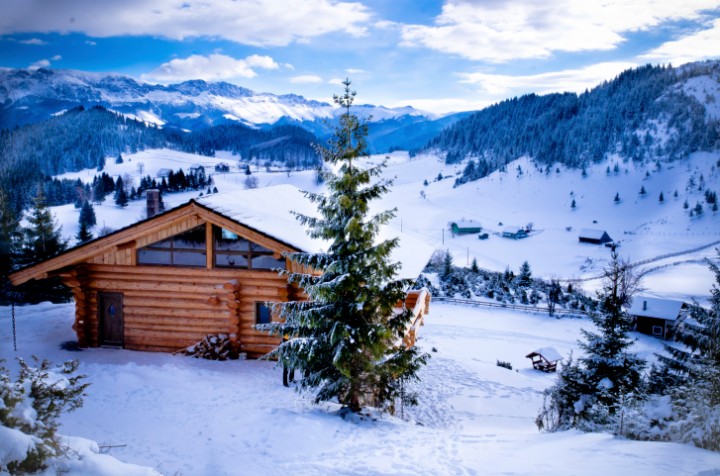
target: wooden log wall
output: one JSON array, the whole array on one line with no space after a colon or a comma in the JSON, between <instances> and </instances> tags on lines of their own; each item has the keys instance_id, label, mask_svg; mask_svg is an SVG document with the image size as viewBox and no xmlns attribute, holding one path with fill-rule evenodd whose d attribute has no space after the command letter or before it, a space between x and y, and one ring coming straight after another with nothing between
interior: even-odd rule
<instances>
[{"instance_id":1,"label":"wooden log wall","mask_svg":"<svg viewBox=\"0 0 720 476\"><path fill-rule=\"evenodd\" d=\"M60 276L70 285L76 300L76 321L74 327L81 345L100 346L98 318L98 292L117 292L123 294L125 349L159 351L175 351L196 343L209 334L227 333L240 342L242 351L253 357L263 355L278 345L280 339L254 329L256 321L256 302L284 302L291 296L285 278L272 271L179 268L156 266L124 266L100 264L86 264Z\"/></svg>"}]
</instances>

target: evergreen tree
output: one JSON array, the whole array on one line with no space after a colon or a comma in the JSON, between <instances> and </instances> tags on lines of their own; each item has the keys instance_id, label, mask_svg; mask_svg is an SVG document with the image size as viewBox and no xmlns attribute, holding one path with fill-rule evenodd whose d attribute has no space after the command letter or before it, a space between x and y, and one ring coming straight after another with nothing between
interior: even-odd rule
<instances>
[{"instance_id":1,"label":"evergreen tree","mask_svg":"<svg viewBox=\"0 0 720 476\"><path fill-rule=\"evenodd\" d=\"M75 237L79 244L84 243L91 240L93 236L88 227L86 223L79 221L79 228L78 232Z\"/></svg>"},{"instance_id":2,"label":"evergreen tree","mask_svg":"<svg viewBox=\"0 0 720 476\"><path fill-rule=\"evenodd\" d=\"M303 288L310 298L308 302L288 302L276 306L283 321L261 327L288 338L272 353L288 368L303 369L298 389L316 389L315 402L336 399L350 411L357 412L368 404L393 412L395 400L410 404L415 403L415 396L406 389L405 382L417 379L416 372L427 358L414 347L405 349L402 340L412 312L408 308L398 315L394 313L396 304L404 299L408 280L393 280L399 264L389 262L390 253L398 244L397 239L375 243L379 229L394 216L394 209L368 217L368 203L389 191L391 182L384 180L372 181L382 173L386 163L367 169L355 167L354 161L368 155L366 148L367 125L349 112L355 95L346 79L344 94L333 98L345 111L327 148L318 148L325 162L339 166L337 173L325 171L328 195L305 193L317 205L320 217L297 215L300 222L309 227L311 236L330 241L327 253L291 253L289 258L304 269L316 269L320 275L289 272L289 281Z\"/></svg>"},{"instance_id":3,"label":"evergreen tree","mask_svg":"<svg viewBox=\"0 0 720 476\"><path fill-rule=\"evenodd\" d=\"M606 429L613 425L624 400L643 393L642 372L646 363L629 349L633 341L627 336L634 323L625 311L639 285L639 281L628 264L619 259L617 252L612 250L610 267L605 270L602 286L598 293L599 311L590 315L597 329L597 333L582 329L584 340L579 343L586 355L575 363L568 363L555 385L546 391L546 400L537 421L545 429L552 431L574 427L586 430L599 428Z\"/></svg>"},{"instance_id":4,"label":"evergreen tree","mask_svg":"<svg viewBox=\"0 0 720 476\"><path fill-rule=\"evenodd\" d=\"M24 240L21 260L22 264L31 264L56 255L66 249L66 242L61 239L60 229L56 224L55 220L45 203L44 191L41 186L34 200L34 207L27 220L31 226L23 229ZM64 286L59 278L50 278L39 281L32 280L16 288L24 302L36 303L49 300L53 302L67 302L71 296L68 288Z\"/></svg>"},{"instance_id":5,"label":"evergreen tree","mask_svg":"<svg viewBox=\"0 0 720 476\"><path fill-rule=\"evenodd\" d=\"M95 212L93 207L87 200L83 204L80 212L79 223L82 224L84 223L88 229L96 225L97 223Z\"/></svg>"},{"instance_id":6,"label":"evergreen tree","mask_svg":"<svg viewBox=\"0 0 720 476\"><path fill-rule=\"evenodd\" d=\"M115 194L114 199L117 206L123 207L127 206L129 201L122 178L119 175L117 181L115 185Z\"/></svg>"},{"instance_id":7,"label":"evergreen tree","mask_svg":"<svg viewBox=\"0 0 720 476\"><path fill-rule=\"evenodd\" d=\"M548 311L551 317L553 316L557 303L559 303L562 292L561 288L560 283L557 279L551 279L551 280L547 294Z\"/></svg>"},{"instance_id":8,"label":"evergreen tree","mask_svg":"<svg viewBox=\"0 0 720 476\"><path fill-rule=\"evenodd\" d=\"M0 188L0 303L5 304L9 301L10 283L7 277L12 270L19 259L22 248L22 243L23 237L17 216L13 211L8 196L2 188Z\"/></svg>"},{"instance_id":9,"label":"evergreen tree","mask_svg":"<svg viewBox=\"0 0 720 476\"><path fill-rule=\"evenodd\" d=\"M662 203L664 202L664 197L663 192L660 192L659 197L659 202Z\"/></svg>"},{"instance_id":10,"label":"evergreen tree","mask_svg":"<svg viewBox=\"0 0 720 476\"><path fill-rule=\"evenodd\" d=\"M571 204L571 209L575 209L576 207L576 200L574 199L572 199Z\"/></svg>"},{"instance_id":11,"label":"evergreen tree","mask_svg":"<svg viewBox=\"0 0 720 476\"><path fill-rule=\"evenodd\" d=\"M616 193L615 198L614 196L614 201L615 203L619 203L620 201L619 193Z\"/></svg>"},{"instance_id":12,"label":"evergreen tree","mask_svg":"<svg viewBox=\"0 0 720 476\"><path fill-rule=\"evenodd\" d=\"M519 273L517 277L517 282L519 286L524 287L528 287L532 282L532 274L530 266L528 262L524 261L519 269Z\"/></svg>"},{"instance_id":13,"label":"evergreen tree","mask_svg":"<svg viewBox=\"0 0 720 476\"><path fill-rule=\"evenodd\" d=\"M448 279L453 272L453 259L451 253L447 249L443 255L442 264L442 268L440 273L441 279Z\"/></svg>"},{"instance_id":14,"label":"evergreen tree","mask_svg":"<svg viewBox=\"0 0 720 476\"><path fill-rule=\"evenodd\" d=\"M99 180L96 175L93 180L92 193L93 197L93 201L97 204L101 204L105 199L106 194L105 191L105 186L102 180Z\"/></svg>"},{"instance_id":15,"label":"evergreen tree","mask_svg":"<svg viewBox=\"0 0 720 476\"><path fill-rule=\"evenodd\" d=\"M640 189L639 195L643 196L647 194L645 187L643 186L641 186L641 191Z\"/></svg>"},{"instance_id":16,"label":"evergreen tree","mask_svg":"<svg viewBox=\"0 0 720 476\"><path fill-rule=\"evenodd\" d=\"M471 272L472 272L476 274L480 272L479 267L476 258L473 258L471 265Z\"/></svg>"},{"instance_id":17,"label":"evergreen tree","mask_svg":"<svg viewBox=\"0 0 720 476\"><path fill-rule=\"evenodd\" d=\"M673 406L673 423L669 426L668 435L670 439L685 442L691 442L697 446L715 451L720 451L720 267L714 263L709 263L710 270L714 273L715 281L710 291L709 310L696 304L691 305L687 315L676 328L675 340L682 343L685 347L665 346L665 354L657 356L664 368L659 373L662 385L656 385L660 395L671 395Z\"/></svg>"},{"instance_id":18,"label":"evergreen tree","mask_svg":"<svg viewBox=\"0 0 720 476\"><path fill-rule=\"evenodd\" d=\"M27 219L30 225L29 227L24 229L25 240L23 252L23 261L26 263L33 263L45 259L65 250L66 244L61 238L60 231L50 210L46 207L44 191L41 186L34 200L34 206L30 215Z\"/></svg>"}]
</instances>

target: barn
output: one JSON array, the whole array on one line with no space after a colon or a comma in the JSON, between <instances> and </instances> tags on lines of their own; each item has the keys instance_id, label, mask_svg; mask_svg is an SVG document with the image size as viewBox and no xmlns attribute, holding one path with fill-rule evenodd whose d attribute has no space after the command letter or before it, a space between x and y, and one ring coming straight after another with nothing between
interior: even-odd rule
<instances>
[{"instance_id":1,"label":"barn","mask_svg":"<svg viewBox=\"0 0 720 476\"><path fill-rule=\"evenodd\" d=\"M106 346L149 351L176 351L198 342L210 334L228 334L250 358L265 354L279 343L278 338L256 330L253 326L275 319L266 303L306 299L303 291L289 284L284 276L279 275L278 269L292 270L293 264L282 255L287 252L322 251L326 244L310 237L289 211L315 216L315 208L295 186L283 185L227 194L216 194L184 204L76 247L54 257L17 271L9 276L14 285L32 280L58 276L72 291L75 302L74 328L80 347ZM392 259L401 263L401 277L417 278L432 253L432 247L402 235ZM405 303L415 310L417 325L421 324L429 303L428 293L412 292ZM398 235L391 229L387 229L384 238ZM414 338L414 327L409 334Z\"/></svg>"},{"instance_id":2,"label":"barn","mask_svg":"<svg viewBox=\"0 0 720 476\"><path fill-rule=\"evenodd\" d=\"M472 220L466 220L462 220L450 223L451 232L455 235L459 235L480 233L482 231L482 227L480 223L476 221Z\"/></svg>"},{"instance_id":3,"label":"barn","mask_svg":"<svg viewBox=\"0 0 720 476\"><path fill-rule=\"evenodd\" d=\"M682 315L688 306L682 301L641 296L633 298L632 305L627 313L635 319L635 326L637 331L646 334L666 339L672 337L674 327L677 321Z\"/></svg>"},{"instance_id":4,"label":"barn","mask_svg":"<svg viewBox=\"0 0 720 476\"><path fill-rule=\"evenodd\" d=\"M528 236L527 232L524 228L517 226L506 226L502 231L502 237L514 239L520 239L524 238Z\"/></svg>"},{"instance_id":5,"label":"barn","mask_svg":"<svg viewBox=\"0 0 720 476\"><path fill-rule=\"evenodd\" d=\"M605 230L589 229L582 229L580 233L578 238L580 243L603 244L612 242L612 239Z\"/></svg>"}]
</instances>

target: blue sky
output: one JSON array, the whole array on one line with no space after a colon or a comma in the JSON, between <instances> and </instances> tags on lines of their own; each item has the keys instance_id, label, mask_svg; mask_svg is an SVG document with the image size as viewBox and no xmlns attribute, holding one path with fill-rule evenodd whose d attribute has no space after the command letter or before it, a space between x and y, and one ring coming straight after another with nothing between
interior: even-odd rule
<instances>
[{"instance_id":1,"label":"blue sky","mask_svg":"<svg viewBox=\"0 0 720 476\"><path fill-rule=\"evenodd\" d=\"M436 113L478 109L502 99L530 92L582 91L633 66L648 63L678 65L687 62L720 57L720 5L717 0L390 0L337 1L333 0L54 0L0 0L0 67L19 68L47 67L121 73L149 82L172 83L193 79L231 82L259 92L292 93L326 101L340 89L339 81L349 76L361 102L392 107L408 105Z\"/></svg>"}]
</instances>

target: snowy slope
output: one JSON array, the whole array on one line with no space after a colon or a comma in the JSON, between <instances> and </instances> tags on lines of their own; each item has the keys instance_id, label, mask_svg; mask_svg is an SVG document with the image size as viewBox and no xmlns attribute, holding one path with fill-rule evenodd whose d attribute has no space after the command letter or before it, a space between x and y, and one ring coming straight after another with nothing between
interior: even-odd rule
<instances>
[{"instance_id":1,"label":"snowy slope","mask_svg":"<svg viewBox=\"0 0 720 476\"><path fill-rule=\"evenodd\" d=\"M551 385L556 376L534 371L525 355L536 347L553 346L565 357L571 350L578 356L577 342L580 328L589 326L589 321L562 319L504 311L486 311L434 303L420 334L419 346L433 356L421 372L419 407L406 409L402 418L341 419L336 414L337 404L312 405L310 396L298 394L281 386L281 372L272 361L205 361L173 355L98 348L74 352L60 350L60 342L75 339L71 329L74 313L72 305L41 305L18 308L18 353L12 352L9 346L0 347L0 357L13 363L14 357L35 355L57 361L73 358L81 359L80 370L91 383L83 407L62 417L61 432L116 446L110 454L125 462L151 467L165 475L339 475L399 474L414 475L644 475L664 476L714 474L720 471L720 454L678 444L630 441L607 434L584 434L574 431L546 434L538 432L533 421L542 402L542 390ZM647 357L660 350L660 341L639 334L634 349ZM0 307L0 341L11 341L9 309ZM496 366L497 359L511 362L515 372ZM125 474L115 466L116 472L97 470L92 475Z\"/></svg>"},{"instance_id":2,"label":"snowy slope","mask_svg":"<svg viewBox=\"0 0 720 476\"><path fill-rule=\"evenodd\" d=\"M462 170L462 165L447 165L434 156L408 157L407 153L398 152L391 155L386 175L397 178L391 192L376 208L398 208L392 227L437 249L450 249L457 265L467 265L475 258L481 267L499 271L509 268L516 271L526 259L536 277L571 279L589 279L599 275L609 258L609 248L578 242L578 232L584 228L604 229L618 243L621 256L632 262L651 260L670 254L675 256L648 262L638 269L650 271L642 281L649 295L705 301L713 277L702 259L717 257L714 248L720 247L720 215L711 213L700 190L687 188L690 177L698 184L701 174L706 188L719 191L720 154L695 154L686 160L662 165L660 171L653 165L636 167L613 159L587 169L585 178L579 170L569 170L562 167L548 175L538 169L527 159L521 159L507 166L507 172L496 172L483 179L453 188L454 175ZM226 152L211 158L167 150L152 150L127 155L124 164L107 163L106 171L113 176L128 174L139 182L138 164L143 163L143 175L155 175L160 168L186 169L195 164L203 164L210 173L218 162L232 164L230 173L212 175L221 194L244 189L245 176L234 157ZM125 209L118 209L109 197L96 211L99 224L116 229L143 218L145 204L141 201L134 201ZM252 164L251 168L261 187L288 183L302 190L318 191L312 171L299 172L267 171ZM474 235L452 237L447 224L464 218L479 221L490 235L488 240L480 240ZM71 238L77 232L78 210L68 205L54 208L66 237ZM505 225L524 226L531 222L535 231L527 238L519 241L502 238L499 233ZM175 206L198 196L198 191L165 196L166 206ZM705 211L702 216L691 218L682 206L686 199L691 208L701 201ZM61 176L90 181L97 171L88 170ZM267 201L267 207L293 208L279 196ZM591 292L598 280L578 283ZM373 156L369 162L376 163L385 156ZM679 254L699 247L706 247L693 253ZM613 199L617 192L622 200L617 205ZM612 172L615 163L619 163L619 174ZM575 210L570 207L573 197L576 202ZM438 173L448 178L437 181ZM643 197L639 193L642 187L647 191ZM659 202L660 191L665 201Z\"/></svg>"}]
</instances>

